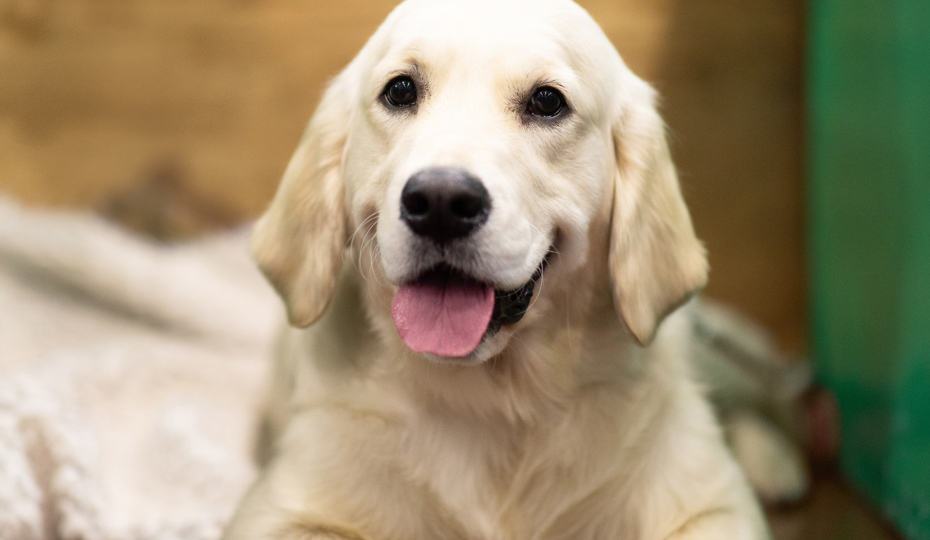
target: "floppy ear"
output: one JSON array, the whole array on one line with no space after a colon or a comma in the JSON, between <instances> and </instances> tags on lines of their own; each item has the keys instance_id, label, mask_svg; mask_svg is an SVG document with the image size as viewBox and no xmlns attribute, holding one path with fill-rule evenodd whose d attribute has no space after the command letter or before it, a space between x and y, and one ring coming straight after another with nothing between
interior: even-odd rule
<instances>
[{"instance_id":1,"label":"floppy ear","mask_svg":"<svg viewBox=\"0 0 930 540\"><path fill-rule=\"evenodd\" d=\"M347 241L347 216L343 178L343 156L351 115L349 94L344 74L338 77L326 91L299 144L285 172L278 190L269 208L256 224L252 234L251 247L253 256L264 273L285 302L290 323L295 326L305 327L318 320L330 302L341 270L344 247Z\"/></svg>"},{"instance_id":2,"label":"floppy ear","mask_svg":"<svg viewBox=\"0 0 930 540\"><path fill-rule=\"evenodd\" d=\"M685 302L706 283L708 270L705 250L695 235L689 214L682 196L665 137L665 127L655 107L655 92L644 83L632 103L624 109L614 123L612 130L616 156L616 168L608 264L610 272L615 305L630 333L639 344L645 346L651 342L658 326L665 317Z\"/></svg>"}]
</instances>

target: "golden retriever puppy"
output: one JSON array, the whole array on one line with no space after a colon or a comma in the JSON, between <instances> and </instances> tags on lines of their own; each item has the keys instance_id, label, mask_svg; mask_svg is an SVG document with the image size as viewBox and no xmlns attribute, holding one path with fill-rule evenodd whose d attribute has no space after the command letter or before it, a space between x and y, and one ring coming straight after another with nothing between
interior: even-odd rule
<instances>
[{"instance_id":1,"label":"golden retriever puppy","mask_svg":"<svg viewBox=\"0 0 930 540\"><path fill-rule=\"evenodd\" d=\"M727 451L710 408L690 373L690 321L679 307L706 282L707 263L680 192L652 89L626 67L604 34L584 10L568 0L409 0L398 7L326 92L252 241L255 258L284 300L292 327L283 333L265 432L275 440L269 464L240 506L224 536L228 539L511 540L552 539L647 540L760 539L768 536L761 512L738 466Z\"/></svg>"}]
</instances>

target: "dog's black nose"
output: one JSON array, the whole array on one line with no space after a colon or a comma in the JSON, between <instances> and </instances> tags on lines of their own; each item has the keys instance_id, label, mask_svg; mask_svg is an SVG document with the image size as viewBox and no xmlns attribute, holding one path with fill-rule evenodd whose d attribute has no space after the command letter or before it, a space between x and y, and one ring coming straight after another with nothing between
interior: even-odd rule
<instances>
[{"instance_id":1,"label":"dog's black nose","mask_svg":"<svg viewBox=\"0 0 930 540\"><path fill-rule=\"evenodd\" d=\"M429 168L415 174L407 182L401 194L401 217L414 233L441 243L466 236L479 227L487 220L491 207L490 197L485 187L477 178L464 170L456 168Z\"/></svg>"}]
</instances>

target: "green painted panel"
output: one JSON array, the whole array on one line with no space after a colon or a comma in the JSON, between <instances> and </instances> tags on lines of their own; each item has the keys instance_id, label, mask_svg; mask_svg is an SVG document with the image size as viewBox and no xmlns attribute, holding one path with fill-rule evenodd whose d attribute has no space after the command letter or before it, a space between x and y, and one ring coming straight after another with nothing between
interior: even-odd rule
<instances>
[{"instance_id":1,"label":"green painted panel","mask_svg":"<svg viewBox=\"0 0 930 540\"><path fill-rule=\"evenodd\" d=\"M845 472L875 501L909 538L930 540L930 0L812 0L810 76L810 247L814 348L819 376L835 392L840 403L843 428L842 466Z\"/></svg>"}]
</instances>

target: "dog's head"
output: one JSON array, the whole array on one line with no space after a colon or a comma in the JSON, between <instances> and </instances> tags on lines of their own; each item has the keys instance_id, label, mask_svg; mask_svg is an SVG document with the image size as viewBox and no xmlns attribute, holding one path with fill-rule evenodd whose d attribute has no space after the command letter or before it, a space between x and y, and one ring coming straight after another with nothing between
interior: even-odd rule
<instances>
[{"instance_id":1,"label":"dog's head","mask_svg":"<svg viewBox=\"0 0 930 540\"><path fill-rule=\"evenodd\" d=\"M569 0L409 0L397 8L325 94L287 170L271 207L257 225L252 242L255 257L286 303L291 323L303 327L317 320L329 304L341 272L344 250L350 248L377 295L387 296L375 310L392 316L398 333L409 348L436 357L482 361L501 351L516 330L543 275L558 269L558 279L568 281L594 264L605 265L614 305L631 336L641 345L649 344L661 320L705 283L707 271L704 251L695 234L678 185L652 89L630 72L592 18Z\"/></svg>"}]
</instances>

